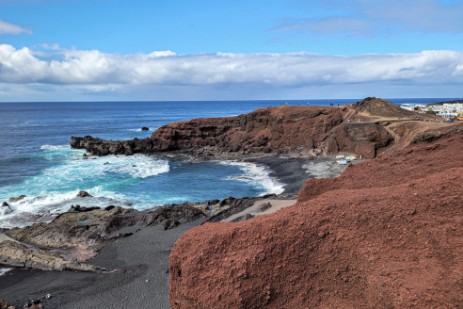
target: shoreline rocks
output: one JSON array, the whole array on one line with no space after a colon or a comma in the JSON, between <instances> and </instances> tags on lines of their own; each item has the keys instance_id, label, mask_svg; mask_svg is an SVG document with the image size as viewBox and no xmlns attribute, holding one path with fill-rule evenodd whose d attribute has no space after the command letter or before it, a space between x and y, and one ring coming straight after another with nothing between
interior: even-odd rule
<instances>
[{"instance_id":1,"label":"shoreline rocks","mask_svg":"<svg viewBox=\"0 0 463 309\"><path fill-rule=\"evenodd\" d=\"M50 223L39 223L22 228L3 229L1 232L11 238L0 242L0 265L11 267L55 271L69 270L99 272L106 270L85 263L89 258L93 257L107 244L121 237L128 237L145 227L156 225L161 225L166 230L175 228L179 225L202 218L209 218L213 222L243 210L251 205L253 201L265 198L229 198L222 200L215 200L198 203L191 203L175 204L156 207L149 210L143 211L111 205L103 209L99 207L83 207L79 205L74 205L66 212L59 215Z\"/></svg>"}]
</instances>

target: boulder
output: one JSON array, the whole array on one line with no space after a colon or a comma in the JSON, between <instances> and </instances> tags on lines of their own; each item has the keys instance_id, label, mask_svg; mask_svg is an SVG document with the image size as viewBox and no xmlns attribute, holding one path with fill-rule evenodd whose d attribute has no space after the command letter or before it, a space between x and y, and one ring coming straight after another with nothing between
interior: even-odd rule
<instances>
[{"instance_id":1,"label":"boulder","mask_svg":"<svg viewBox=\"0 0 463 309\"><path fill-rule=\"evenodd\" d=\"M142 127L141 130L144 131L149 131L150 130L149 127Z\"/></svg>"},{"instance_id":2,"label":"boulder","mask_svg":"<svg viewBox=\"0 0 463 309\"><path fill-rule=\"evenodd\" d=\"M79 191L79 194L78 192L77 197L85 198L86 197L93 197L92 195L85 191Z\"/></svg>"},{"instance_id":3,"label":"boulder","mask_svg":"<svg viewBox=\"0 0 463 309\"><path fill-rule=\"evenodd\" d=\"M20 201L26 197L28 196L25 195L21 195L17 197L11 197L9 200L9 202L13 202L12 203Z\"/></svg>"},{"instance_id":4,"label":"boulder","mask_svg":"<svg viewBox=\"0 0 463 309\"><path fill-rule=\"evenodd\" d=\"M163 224L166 229L175 227L178 224L196 220L202 217L205 217L204 213L199 209L189 205L170 205L168 206L158 207L151 211L147 213L143 221L143 225L146 226L158 224Z\"/></svg>"}]
</instances>

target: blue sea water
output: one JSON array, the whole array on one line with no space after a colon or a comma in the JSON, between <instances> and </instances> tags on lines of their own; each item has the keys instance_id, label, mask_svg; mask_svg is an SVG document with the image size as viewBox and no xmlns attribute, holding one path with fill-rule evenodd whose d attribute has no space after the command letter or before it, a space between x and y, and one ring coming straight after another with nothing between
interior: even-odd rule
<instances>
[{"instance_id":1,"label":"blue sea water","mask_svg":"<svg viewBox=\"0 0 463 309\"><path fill-rule=\"evenodd\" d=\"M228 196L240 197L283 192L283 185L276 179L270 178L268 169L248 163L219 161L198 163L192 163L163 157L139 155L129 156L110 156L84 160L82 151L68 147L71 136L90 135L106 139L127 139L148 137L157 128L168 123L202 117L218 117L242 114L260 107L283 105L341 105L355 102L357 100L302 100L296 101L167 102L85 102L75 103L65 102L43 103L0 103L0 203L9 199L23 194L28 196L21 201L11 203L12 212L3 206L0 210L0 227L24 226L39 221L46 221L75 204L86 206L99 206L131 204L133 208L144 209L163 204L224 198ZM393 99L393 103L429 103L452 99ZM84 199L75 197L79 190L89 191L95 198ZM150 128L149 132L140 131L145 126Z\"/></svg>"}]
</instances>

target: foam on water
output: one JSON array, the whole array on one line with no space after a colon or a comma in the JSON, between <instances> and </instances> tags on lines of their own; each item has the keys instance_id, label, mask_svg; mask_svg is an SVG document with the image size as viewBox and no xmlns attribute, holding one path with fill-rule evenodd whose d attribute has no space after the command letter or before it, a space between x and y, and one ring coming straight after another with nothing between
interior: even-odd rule
<instances>
[{"instance_id":1,"label":"foam on water","mask_svg":"<svg viewBox=\"0 0 463 309\"><path fill-rule=\"evenodd\" d=\"M42 150L48 150L52 151L61 150L67 150L71 149L69 145L51 145L45 144L47 145L43 145L39 148Z\"/></svg>"},{"instance_id":2,"label":"foam on water","mask_svg":"<svg viewBox=\"0 0 463 309\"><path fill-rule=\"evenodd\" d=\"M250 184L256 187L260 187L265 191L260 195L271 194L280 194L284 192L284 184L280 183L277 178L270 177L271 171L265 166L247 162L229 161L221 161L220 164L237 166L244 173L236 176L227 177L226 180L232 180L245 182Z\"/></svg>"},{"instance_id":3,"label":"foam on water","mask_svg":"<svg viewBox=\"0 0 463 309\"><path fill-rule=\"evenodd\" d=\"M117 192L118 186L131 183L135 183L139 180L169 172L169 165L168 161L145 155L93 157L84 160L83 155L84 151L71 149L68 145L43 145L41 148L42 152L34 155L46 160L55 160L59 159L59 163L46 168L37 175L29 177L21 183L0 187L0 201L6 201L10 198L24 194L26 198L16 202L9 202L12 210L2 207L0 215L0 226L4 227L23 226L38 221L48 221L58 214L69 209L71 205L76 204L84 206L96 206L105 207L111 204L122 206L134 198ZM77 193L81 190L85 190L95 197L92 198L78 198ZM144 209L147 205L143 201L138 200L139 207Z\"/></svg>"}]
</instances>

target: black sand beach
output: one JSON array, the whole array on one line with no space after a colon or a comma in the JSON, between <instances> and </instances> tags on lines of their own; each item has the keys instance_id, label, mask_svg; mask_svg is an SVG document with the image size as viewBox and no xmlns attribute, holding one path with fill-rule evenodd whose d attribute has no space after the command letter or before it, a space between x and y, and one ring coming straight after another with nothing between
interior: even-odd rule
<instances>
[{"instance_id":1,"label":"black sand beach","mask_svg":"<svg viewBox=\"0 0 463 309\"><path fill-rule=\"evenodd\" d=\"M164 231L162 226L148 227L129 237L119 239L108 245L90 262L109 269L116 269L111 273L83 273L66 271L62 272L47 272L20 270L15 270L1 277L0 284L0 296L21 307L29 299L42 299L45 308L75 309L84 308L169 308L169 287L168 258L171 248L179 236L193 227L198 225L203 221L197 221L183 224L174 229ZM43 299L46 294L51 294L51 299Z\"/></svg>"},{"instance_id":2,"label":"black sand beach","mask_svg":"<svg viewBox=\"0 0 463 309\"><path fill-rule=\"evenodd\" d=\"M189 223L185 223L174 229L164 231L162 226L146 227L131 236L119 239L106 246L98 255L88 262L114 271L107 273L83 273L67 271L61 272L50 272L19 270L12 271L0 277L0 297L21 307L28 299L41 299L46 309L55 308L70 309L91 308L169 308L169 285L168 260L170 251L178 237L191 228L202 223L202 219ZM266 157L249 160L249 161L268 166L272 171L271 176L278 178L281 182L286 184L285 193L297 193L306 179L317 175L310 172L307 164L323 164L319 166L333 176L339 175L344 168L327 159L319 159L315 161L311 161L305 158L287 158ZM51 295L51 299L44 299L47 294Z\"/></svg>"}]
</instances>

